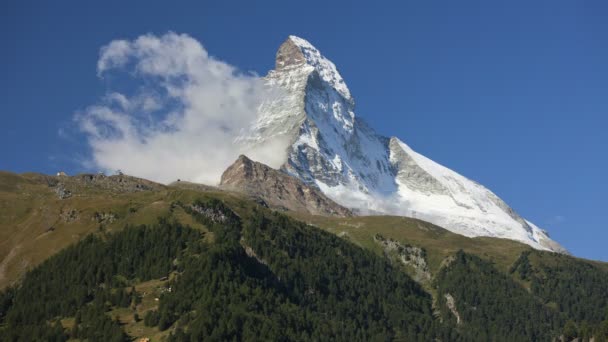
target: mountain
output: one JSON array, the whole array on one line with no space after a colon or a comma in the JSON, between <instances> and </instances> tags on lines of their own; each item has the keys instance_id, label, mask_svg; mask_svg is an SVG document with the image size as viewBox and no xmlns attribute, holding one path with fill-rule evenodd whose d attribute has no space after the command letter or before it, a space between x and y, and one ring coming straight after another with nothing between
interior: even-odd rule
<instances>
[{"instance_id":1,"label":"mountain","mask_svg":"<svg viewBox=\"0 0 608 342\"><path fill-rule=\"evenodd\" d=\"M260 199L270 207L298 212L304 212L315 215L346 216L352 216L351 212L328 198L317 188L306 185L298 179L268 166L254 161L242 154L221 176L220 188L244 193Z\"/></svg>"},{"instance_id":2,"label":"mountain","mask_svg":"<svg viewBox=\"0 0 608 342\"><path fill-rule=\"evenodd\" d=\"M534 249L518 241L485 237L468 238L419 219L393 216L354 216L346 217L311 215L305 211L273 210L241 193L181 182L166 186L125 175L107 177L100 175L54 176L0 172L0 341L131 341L149 337L151 341L246 340L304 341L308 340L367 341L373 340L510 341L537 341L591 339L598 341L608 338L607 264ZM276 172L242 157L235 164L237 169L243 167ZM238 181L243 170L227 172L225 182Z\"/></svg>"},{"instance_id":3,"label":"mountain","mask_svg":"<svg viewBox=\"0 0 608 342\"><path fill-rule=\"evenodd\" d=\"M355 115L355 101L335 65L304 39L291 35L280 47L277 53L275 68L266 75L267 84L280 94L260 105L258 121L237 140L247 146L252 157L264 150L279 150L285 154L281 170L320 190L337 203L364 213L394 214L418 218L438 225L456 233L471 237L484 236L512 239L523 242L537 249L566 253L565 249L550 238L546 232L523 218L489 189L419 154L398 138L382 136Z\"/></svg>"}]
</instances>

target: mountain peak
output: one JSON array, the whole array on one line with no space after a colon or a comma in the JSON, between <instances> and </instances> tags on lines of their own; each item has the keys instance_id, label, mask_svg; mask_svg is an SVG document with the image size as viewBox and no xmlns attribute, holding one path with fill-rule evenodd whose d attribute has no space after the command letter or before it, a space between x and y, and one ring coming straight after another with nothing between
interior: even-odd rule
<instances>
[{"instance_id":1,"label":"mountain peak","mask_svg":"<svg viewBox=\"0 0 608 342\"><path fill-rule=\"evenodd\" d=\"M235 162L235 163L239 163L248 164L252 163L253 161L245 155L243 154L241 154L237 159Z\"/></svg>"},{"instance_id":2,"label":"mountain peak","mask_svg":"<svg viewBox=\"0 0 608 342\"><path fill-rule=\"evenodd\" d=\"M297 36L293 35L289 35L287 40L291 41L293 43L297 46L303 49L311 49L316 50L316 48L308 41L307 40Z\"/></svg>"},{"instance_id":3,"label":"mountain peak","mask_svg":"<svg viewBox=\"0 0 608 342\"><path fill-rule=\"evenodd\" d=\"M321 54L319 50L306 40L297 36L291 35L281 44L276 54L275 67L275 71L284 71L291 70L305 66L312 66L322 79L332 87L347 100L352 100L350 92L334 63Z\"/></svg>"},{"instance_id":4,"label":"mountain peak","mask_svg":"<svg viewBox=\"0 0 608 342\"><path fill-rule=\"evenodd\" d=\"M260 114L252 130L246 138L251 150L280 147L287 152L280 168L284 175L292 176L341 205L372 213L396 214L424 220L465 236L486 236L511 239L524 242L535 248L563 252L563 248L553 241L539 228L528 222L489 189L416 152L399 139L381 136L370 127L355 119L354 101L335 65L306 40L295 36L289 36L279 49L276 62L277 66L266 78L267 82L284 90L286 96L271 99L260 106ZM264 168L256 168L254 164L240 164L222 178L230 185L245 180L249 188L259 192L257 188L268 185L259 180L270 174ZM265 190L270 197L283 193L296 194L298 187L294 184L293 188L285 190L279 185ZM296 196L291 203L303 203ZM278 175L273 180L284 179Z\"/></svg>"},{"instance_id":5,"label":"mountain peak","mask_svg":"<svg viewBox=\"0 0 608 342\"><path fill-rule=\"evenodd\" d=\"M305 56L303 55L302 48L296 41L301 39L297 37L293 36L289 36L289 38L282 43L278 50L276 55L275 66L275 70L279 71L281 70L290 69L294 67L298 67L307 64Z\"/></svg>"}]
</instances>

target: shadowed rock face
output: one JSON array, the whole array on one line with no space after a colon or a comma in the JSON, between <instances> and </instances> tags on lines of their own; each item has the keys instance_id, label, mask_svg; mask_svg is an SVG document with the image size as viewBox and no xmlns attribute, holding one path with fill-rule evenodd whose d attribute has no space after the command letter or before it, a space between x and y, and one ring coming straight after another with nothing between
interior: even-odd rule
<instances>
[{"instance_id":1,"label":"shadowed rock face","mask_svg":"<svg viewBox=\"0 0 608 342\"><path fill-rule=\"evenodd\" d=\"M221 176L220 188L241 192L264 200L270 207L303 212L307 212L314 215L333 216L352 216L351 212L328 198L318 189L305 184L300 180L285 173L271 168L263 164L251 160L242 154Z\"/></svg>"}]
</instances>

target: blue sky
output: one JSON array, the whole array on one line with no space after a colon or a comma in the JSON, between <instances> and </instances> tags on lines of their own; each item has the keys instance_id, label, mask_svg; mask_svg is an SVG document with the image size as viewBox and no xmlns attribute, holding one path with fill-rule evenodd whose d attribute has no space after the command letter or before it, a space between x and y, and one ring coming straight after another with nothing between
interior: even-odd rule
<instances>
[{"instance_id":1,"label":"blue sky","mask_svg":"<svg viewBox=\"0 0 608 342\"><path fill-rule=\"evenodd\" d=\"M100 48L115 39L133 39L147 32L160 35L170 31L186 33L201 42L210 54L241 69L262 75L272 68L277 47L290 33L306 38L337 64L357 102L357 112L382 134L398 136L421 153L489 187L524 216L550 231L551 236L578 256L608 261L608 232L605 221L608 156L608 43L608 6L605 1L446 1L360 2L213 1L174 2L124 1L117 2L47 1L8 1L0 4L0 36L4 47L0 56L0 116L0 169L18 172L31 171L53 173L60 169L73 173L83 171L82 161L88 159L88 147L73 121L74 112L96 102L108 90L108 80L98 78L95 70Z\"/></svg>"}]
</instances>

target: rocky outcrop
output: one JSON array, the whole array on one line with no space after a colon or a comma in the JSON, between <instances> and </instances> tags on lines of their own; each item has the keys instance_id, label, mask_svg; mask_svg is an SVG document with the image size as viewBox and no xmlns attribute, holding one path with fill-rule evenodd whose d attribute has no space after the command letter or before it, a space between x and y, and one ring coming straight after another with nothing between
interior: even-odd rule
<instances>
[{"instance_id":1,"label":"rocky outcrop","mask_svg":"<svg viewBox=\"0 0 608 342\"><path fill-rule=\"evenodd\" d=\"M59 183L55 186L54 190L59 199L66 199L72 196L72 192L71 191L66 189L64 185L65 184Z\"/></svg>"},{"instance_id":2,"label":"rocky outcrop","mask_svg":"<svg viewBox=\"0 0 608 342\"><path fill-rule=\"evenodd\" d=\"M247 244L243 238L241 238L240 243L242 247L243 247L245 252L248 257L256 259L259 263L268 266L268 262L263 259L257 255L257 254L253 249L253 248L248 245Z\"/></svg>"},{"instance_id":3,"label":"rocky outcrop","mask_svg":"<svg viewBox=\"0 0 608 342\"><path fill-rule=\"evenodd\" d=\"M102 174L80 174L80 175L69 177L71 181L76 183L81 186L96 187L108 190L112 190L118 192L133 192L157 190L164 188L164 186L160 184L140 178L124 175L123 174L110 176L106 176Z\"/></svg>"},{"instance_id":4,"label":"rocky outcrop","mask_svg":"<svg viewBox=\"0 0 608 342\"><path fill-rule=\"evenodd\" d=\"M431 279L431 275L429 267L426 260L426 251L422 248L406 244L402 244L390 238L387 239L380 234L376 234L374 237L374 241L380 245L381 245L384 251L387 256L395 255L402 264L412 267L415 270L414 279L421 283L428 283Z\"/></svg>"},{"instance_id":5,"label":"rocky outcrop","mask_svg":"<svg viewBox=\"0 0 608 342\"><path fill-rule=\"evenodd\" d=\"M53 176L37 174L32 174L30 179L45 183L50 187L52 187L58 198L65 199L78 195L84 191L89 190L99 190L110 191L116 193L126 193L161 190L166 188L164 185L147 180L122 174L109 176L102 174L81 174L73 176L62 175L58 176Z\"/></svg>"},{"instance_id":6,"label":"rocky outcrop","mask_svg":"<svg viewBox=\"0 0 608 342\"><path fill-rule=\"evenodd\" d=\"M455 300L451 294L447 293L446 295L445 293L446 304L448 308L455 317L458 325L462 324L462 320L460 315L458 311L457 310Z\"/></svg>"},{"instance_id":7,"label":"rocky outcrop","mask_svg":"<svg viewBox=\"0 0 608 342\"><path fill-rule=\"evenodd\" d=\"M61 214L60 212L60 217L62 221L68 223L73 222L79 219L79 214L78 210L74 209L62 209Z\"/></svg>"},{"instance_id":8,"label":"rocky outcrop","mask_svg":"<svg viewBox=\"0 0 608 342\"><path fill-rule=\"evenodd\" d=\"M118 219L118 215L112 212L95 212L92 217L92 220L100 224L110 224L117 220Z\"/></svg>"},{"instance_id":9,"label":"rocky outcrop","mask_svg":"<svg viewBox=\"0 0 608 342\"><path fill-rule=\"evenodd\" d=\"M226 223L229 219L227 214L221 210L217 208L210 207L197 204L193 204L190 208L195 212L203 216L214 223L218 223L222 224Z\"/></svg>"},{"instance_id":10,"label":"rocky outcrop","mask_svg":"<svg viewBox=\"0 0 608 342\"><path fill-rule=\"evenodd\" d=\"M315 215L334 216L352 216L351 212L325 196L319 189L305 184L298 179L278 170L273 169L266 165L253 161L242 154L221 176L220 188L244 193L262 200L271 208L305 212Z\"/></svg>"}]
</instances>

